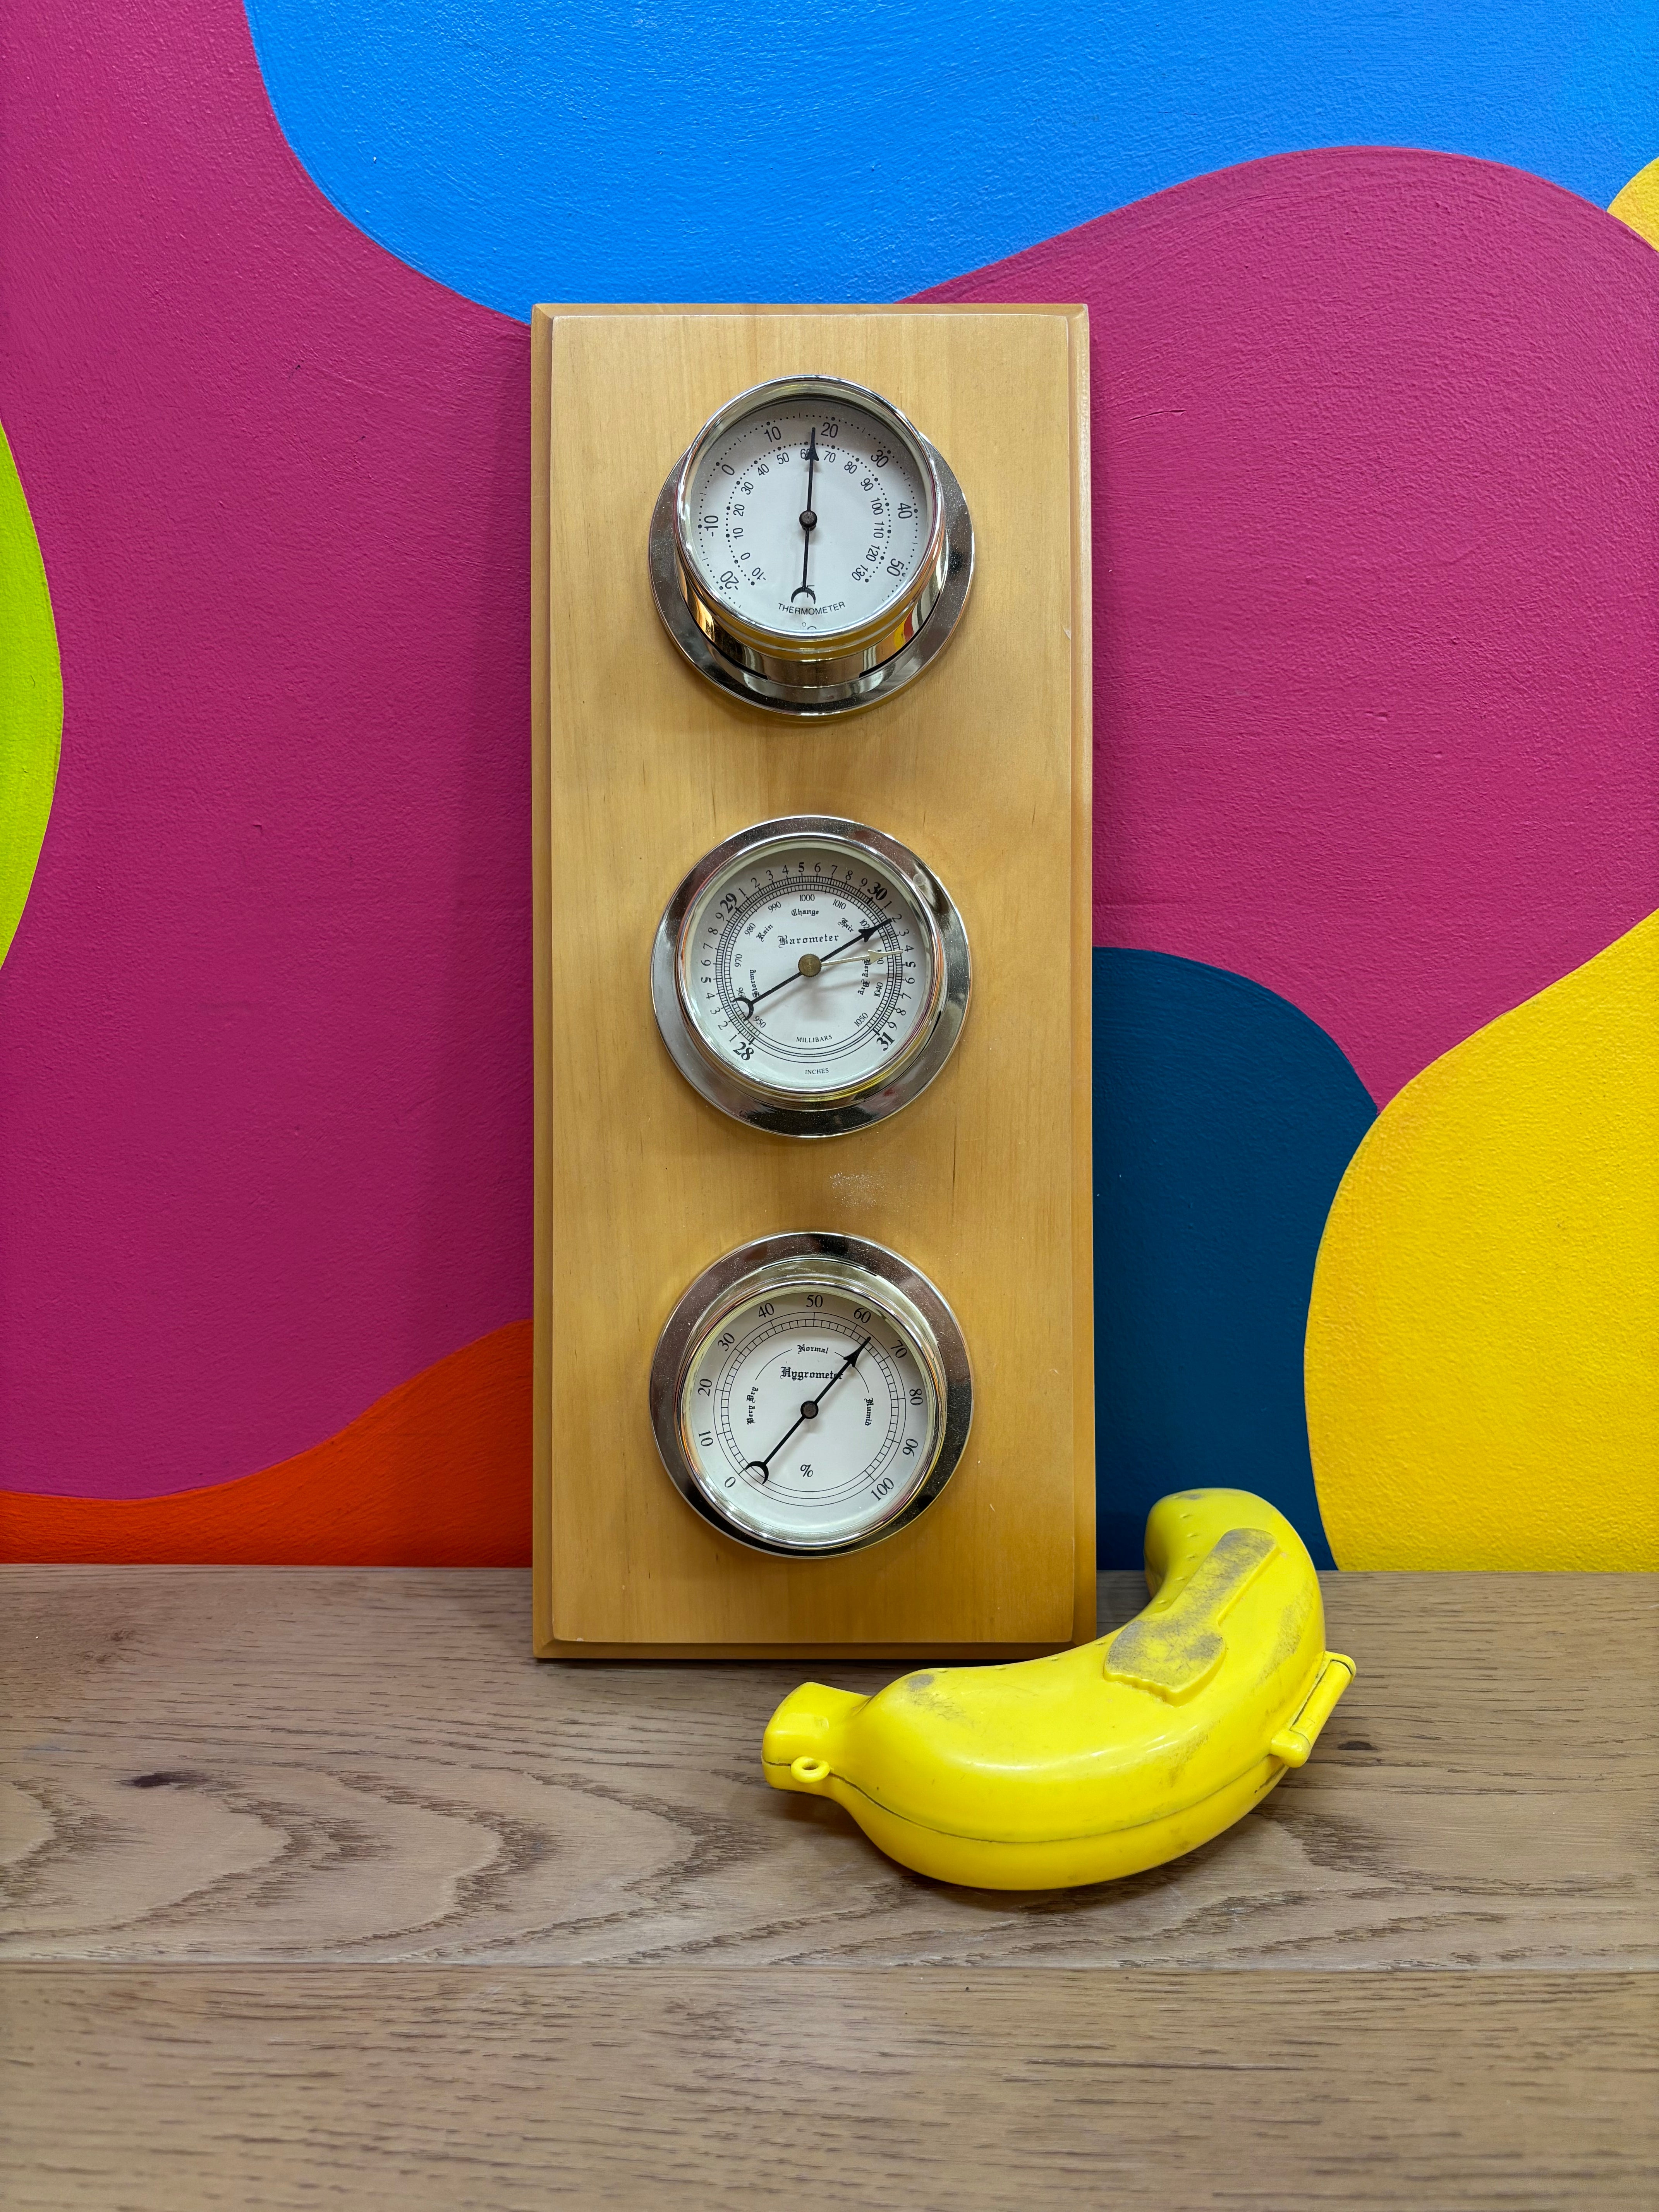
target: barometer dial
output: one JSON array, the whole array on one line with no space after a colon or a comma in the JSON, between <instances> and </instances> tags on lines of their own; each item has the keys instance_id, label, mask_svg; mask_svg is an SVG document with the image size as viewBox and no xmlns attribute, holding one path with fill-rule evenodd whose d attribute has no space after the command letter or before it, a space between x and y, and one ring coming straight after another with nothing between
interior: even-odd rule
<instances>
[{"instance_id":1,"label":"barometer dial","mask_svg":"<svg viewBox=\"0 0 1659 2212\"><path fill-rule=\"evenodd\" d=\"M665 483L652 526L651 573L659 611L679 647L706 677L762 704L795 713L839 713L889 694L919 672L948 638L965 600L972 570L973 531L959 485L935 449L889 400L834 377L800 376L763 385L734 398L705 425Z\"/></svg>"},{"instance_id":2,"label":"barometer dial","mask_svg":"<svg viewBox=\"0 0 1659 2212\"><path fill-rule=\"evenodd\" d=\"M805 1231L757 1240L717 1261L685 1291L659 1340L651 1380L652 1419L663 1461L683 1497L723 1532L757 1549L820 1556L859 1549L907 1523L936 1497L960 1459L971 1418L971 1381L962 1331L936 1288L896 1254L861 1240Z\"/></svg>"},{"instance_id":3,"label":"barometer dial","mask_svg":"<svg viewBox=\"0 0 1659 2212\"><path fill-rule=\"evenodd\" d=\"M834 817L788 817L762 823L725 842L690 872L665 910L653 952L653 998L659 1024L675 1063L705 1097L734 1116L779 1133L813 1136L844 1133L883 1118L913 1099L941 1069L959 1035L972 988L969 947L961 919L944 887L909 848L866 825Z\"/></svg>"}]
</instances>

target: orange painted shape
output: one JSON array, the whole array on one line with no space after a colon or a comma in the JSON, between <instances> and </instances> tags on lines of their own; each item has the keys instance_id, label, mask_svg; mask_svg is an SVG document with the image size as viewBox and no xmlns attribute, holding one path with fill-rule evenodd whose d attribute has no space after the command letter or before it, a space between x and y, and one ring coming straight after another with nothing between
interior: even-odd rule
<instances>
[{"instance_id":1,"label":"orange painted shape","mask_svg":"<svg viewBox=\"0 0 1659 2212\"><path fill-rule=\"evenodd\" d=\"M489 1566L528 1565L531 1554L530 1442L532 1326L528 1320L507 1325L438 1362L382 1397L336 1435L280 1464L221 1485L142 1500L86 1499L0 1491L0 1560L14 1562Z\"/></svg>"}]
</instances>

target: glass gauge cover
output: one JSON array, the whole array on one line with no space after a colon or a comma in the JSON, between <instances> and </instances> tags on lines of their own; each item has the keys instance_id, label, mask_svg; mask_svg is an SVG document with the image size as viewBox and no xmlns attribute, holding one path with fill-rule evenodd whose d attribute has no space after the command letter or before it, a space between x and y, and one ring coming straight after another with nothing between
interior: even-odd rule
<instances>
[{"instance_id":1,"label":"glass gauge cover","mask_svg":"<svg viewBox=\"0 0 1659 2212\"><path fill-rule=\"evenodd\" d=\"M763 385L734 398L706 424L665 484L652 528L651 572L659 609L676 641L705 676L762 704L799 713L841 713L899 689L939 650L959 617L972 574L972 527L959 486L937 452L896 406L878 394L836 378L803 375Z\"/></svg>"},{"instance_id":2,"label":"glass gauge cover","mask_svg":"<svg viewBox=\"0 0 1659 2212\"><path fill-rule=\"evenodd\" d=\"M653 955L652 994L659 1024L675 1064L705 1098L735 1117L777 1133L826 1137L866 1127L909 1103L942 1068L959 1036L972 990L967 933L945 889L908 848L866 825L838 817L799 816L766 821L726 841L699 861L671 898L659 927Z\"/></svg>"},{"instance_id":3,"label":"glass gauge cover","mask_svg":"<svg viewBox=\"0 0 1659 2212\"><path fill-rule=\"evenodd\" d=\"M859 1549L907 1525L936 1498L959 1461L971 1420L971 1377L962 1331L938 1290L906 1261L883 1247L824 1232L802 1232L756 1240L718 1261L688 1288L663 1332L652 1370L649 1402L659 1449L681 1496L717 1528L754 1549L793 1555L830 1556Z\"/></svg>"}]
</instances>

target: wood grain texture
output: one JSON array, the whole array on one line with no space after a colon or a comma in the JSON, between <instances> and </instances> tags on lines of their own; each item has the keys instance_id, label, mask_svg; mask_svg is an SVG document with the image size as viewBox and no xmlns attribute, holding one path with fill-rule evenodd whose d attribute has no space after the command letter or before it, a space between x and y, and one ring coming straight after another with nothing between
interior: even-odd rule
<instances>
[{"instance_id":1,"label":"wood grain texture","mask_svg":"<svg viewBox=\"0 0 1659 2212\"><path fill-rule=\"evenodd\" d=\"M0 2104L0 2175L13 2212L314 2207L770 2206L781 2203L913 2212L982 2212L1100 2203L1162 2212L1205 2206L1483 2208L1649 2207L1654 2200L1656 2017L1645 1976L1138 1974L673 1969L286 1968L13 1971L0 1990L8 2053Z\"/></svg>"},{"instance_id":2,"label":"wood grain texture","mask_svg":"<svg viewBox=\"0 0 1659 2212\"><path fill-rule=\"evenodd\" d=\"M804 1671L792 1665L611 1663L548 1669L528 1655L529 1576L507 1571L10 1568L0 1571L2 1952L11 1959L1002 1966L1636 1967L1659 1960L1654 1851L1657 1589L1640 1576L1326 1576L1330 1642L1357 1656L1361 1671L1310 1761L1236 1828L1183 1860L1115 1886L1019 1897L947 1889L893 1866L828 1802L769 1790L758 1770L764 1721ZM1135 1577L1102 1578L1103 1627L1130 1616L1145 1600ZM838 1666L830 1679L873 1689L894 1670Z\"/></svg>"},{"instance_id":3,"label":"wood grain texture","mask_svg":"<svg viewBox=\"0 0 1659 2212\"><path fill-rule=\"evenodd\" d=\"M574 1656L629 1649L1054 1648L1087 1633L1093 1498L1088 987L1090 912L1086 319L1079 309L923 310L538 310L534 326L538 1080L538 1649ZM710 411L737 390L806 363L887 392L939 443L962 482L976 523L976 581L959 632L934 668L897 698L827 728L795 728L699 683L661 630L644 584L646 527L665 470ZM936 1507L870 1553L797 1563L747 1553L709 1530L675 1495L659 1466L644 1405L650 1350L678 1293L707 1262L749 1237L797 1227L841 1229L894 1246L938 1282L963 1322L976 1373L975 1424L963 1463ZM805 811L866 818L914 847L962 906L975 955L975 1006L951 1064L915 1104L875 1128L824 1144L751 1132L706 1105L672 1068L649 1016L645 963L659 913L689 866L719 840L756 819Z\"/></svg>"}]
</instances>

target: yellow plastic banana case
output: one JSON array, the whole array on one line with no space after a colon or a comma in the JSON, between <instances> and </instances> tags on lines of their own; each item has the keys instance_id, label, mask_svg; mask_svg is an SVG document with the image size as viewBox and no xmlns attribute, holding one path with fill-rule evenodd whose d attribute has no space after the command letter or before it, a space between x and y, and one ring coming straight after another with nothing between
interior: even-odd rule
<instances>
[{"instance_id":1,"label":"yellow plastic banana case","mask_svg":"<svg viewBox=\"0 0 1659 2212\"><path fill-rule=\"evenodd\" d=\"M834 1797L885 1853L919 1873L960 1885L1003 1889L1064 1887L1129 1875L1182 1855L1228 1827L1271 1790L1289 1767L1301 1765L1356 1669L1351 1658L1327 1651L1317 1573L1295 1528L1266 1501L1239 1490L1208 1489L1176 1493L1152 1508L1145 1540L1149 1606L1112 1636L1057 1656L1001 1666L941 1668L909 1674L870 1698L809 1682L780 1705L763 1736L763 1771L773 1787Z\"/></svg>"}]
</instances>

